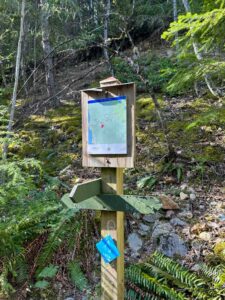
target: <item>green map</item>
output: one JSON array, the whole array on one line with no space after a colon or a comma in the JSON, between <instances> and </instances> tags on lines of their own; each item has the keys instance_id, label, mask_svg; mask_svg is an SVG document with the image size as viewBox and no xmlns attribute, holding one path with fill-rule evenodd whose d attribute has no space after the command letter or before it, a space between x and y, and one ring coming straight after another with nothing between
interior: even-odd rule
<instances>
[{"instance_id":1,"label":"green map","mask_svg":"<svg viewBox=\"0 0 225 300\"><path fill-rule=\"evenodd\" d=\"M88 100L88 154L127 154L127 105L126 96L118 96L118 97L99 99Z\"/></svg>"}]
</instances>

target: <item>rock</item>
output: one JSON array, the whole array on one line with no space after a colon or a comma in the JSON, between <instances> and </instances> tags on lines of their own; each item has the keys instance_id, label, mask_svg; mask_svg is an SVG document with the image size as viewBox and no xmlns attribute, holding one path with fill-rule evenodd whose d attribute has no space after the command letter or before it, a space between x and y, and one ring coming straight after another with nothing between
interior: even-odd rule
<instances>
[{"instance_id":1,"label":"rock","mask_svg":"<svg viewBox=\"0 0 225 300\"><path fill-rule=\"evenodd\" d=\"M150 230L150 226L146 225L142 223L140 223L139 226L140 230L138 230L138 233L142 236L146 236Z\"/></svg>"},{"instance_id":2,"label":"rock","mask_svg":"<svg viewBox=\"0 0 225 300\"><path fill-rule=\"evenodd\" d=\"M209 222L208 221L207 226L214 229L218 229L219 228L219 224L218 224L215 222Z\"/></svg>"},{"instance_id":3,"label":"rock","mask_svg":"<svg viewBox=\"0 0 225 300\"><path fill-rule=\"evenodd\" d=\"M180 192L180 200L183 201L187 199L188 198L188 194L184 193L185 192Z\"/></svg>"},{"instance_id":4,"label":"rock","mask_svg":"<svg viewBox=\"0 0 225 300\"><path fill-rule=\"evenodd\" d=\"M203 221L202 223L196 223L196 224L192 226L191 231L192 233L197 234L198 234L206 229L206 225Z\"/></svg>"},{"instance_id":5,"label":"rock","mask_svg":"<svg viewBox=\"0 0 225 300\"><path fill-rule=\"evenodd\" d=\"M133 253L135 253L139 251L141 249L143 242L142 240L137 233L132 233L128 235L128 242L129 246Z\"/></svg>"},{"instance_id":6,"label":"rock","mask_svg":"<svg viewBox=\"0 0 225 300\"><path fill-rule=\"evenodd\" d=\"M193 193L191 193L189 197L190 197L190 200L194 201L196 199L196 195Z\"/></svg>"},{"instance_id":7,"label":"rock","mask_svg":"<svg viewBox=\"0 0 225 300\"><path fill-rule=\"evenodd\" d=\"M152 234L153 246L157 250L161 252L165 255L171 257L180 256L178 257L183 257L187 254L188 250L184 242L173 230L172 226L168 223L159 223L158 225L157 223Z\"/></svg>"},{"instance_id":8,"label":"rock","mask_svg":"<svg viewBox=\"0 0 225 300\"><path fill-rule=\"evenodd\" d=\"M180 187L181 190L183 191L187 189L188 185L185 183L183 183Z\"/></svg>"},{"instance_id":9,"label":"rock","mask_svg":"<svg viewBox=\"0 0 225 300\"><path fill-rule=\"evenodd\" d=\"M176 213L172 210L168 210L167 212L166 210L166 214L165 218L169 219Z\"/></svg>"},{"instance_id":10,"label":"rock","mask_svg":"<svg viewBox=\"0 0 225 300\"><path fill-rule=\"evenodd\" d=\"M157 222L153 228L152 239L154 239L162 235L167 235L171 232L173 231L173 227L169 224L171 223L166 223L158 222L158 224Z\"/></svg>"},{"instance_id":11,"label":"rock","mask_svg":"<svg viewBox=\"0 0 225 300\"><path fill-rule=\"evenodd\" d=\"M183 218L192 219L193 215L190 211L184 211L178 214L179 219L180 218Z\"/></svg>"},{"instance_id":12,"label":"rock","mask_svg":"<svg viewBox=\"0 0 225 300\"><path fill-rule=\"evenodd\" d=\"M225 221L225 215L224 214L220 214L218 218L219 218L220 221Z\"/></svg>"},{"instance_id":13,"label":"rock","mask_svg":"<svg viewBox=\"0 0 225 300\"><path fill-rule=\"evenodd\" d=\"M147 232L139 230L138 229L138 234L143 237L147 236Z\"/></svg>"},{"instance_id":14,"label":"rock","mask_svg":"<svg viewBox=\"0 0 225 300\"><path fill-rule=\"evenodd\" d=\"M162 208L165 210L175 210L179 209L179 208L178 204L174 202L171 198L166 195L160 195L158 196L161 201L163 206Z\"/></svg>"},{"instance_id":15,"label":"rock","mask_svg":"<svg viewBox=\"0 0 225 300\"><path fill-rule=\"evenodd\" d=\"M174 226L179 226L184 227L188 224L187 223L183 221L176 217L170 220L170 224Z\"/></svg>"},{"instance_id":16,"label":"rock","mask_svg":"<svg viewBox=\"0 0 225 300\"><path fill-rule=\"evenodd\" d=\"M161 217L161 214L157 212L154 214L145 215L143 218L143 220L149 223L153 223Z\"/></svg>"},{"instance_id":17,"label":"rock","mask_svg":"<svg viewBox=\"0 0 225 300\"><path fill-rule=\"evenodd\" d=\"M65 300L75 300L75 298L71 296L64 299Z\"/></svg>"},{"instance_id":18,"label":"rock","mask_svg":"<svg viewBox=\"0 0 225 300\"><path fill-rule=\"evenodd\" d=\"M188 190L189 193L195 194L195 190L191 187L189 187Z\"/></svg>"},{"instance_id":19,"label":"rock","mask_svg":"<svg viewBox=\"0 0 225 300\"><path fill-rule=\"evenodd\" d=\"M145 231L145 232L149 231L150 228L151 227L142 223L140 223L139 226L141 231Z\"/></svg>"},{"instance_id":20,"label":"rock","mask_svg":"<svg viewBox=\"0 0 225 300\"><path fill-rule=\"evenodd\" d=\"M199 234L199 238L204 241L209 241L211 238L211 233L207 232L202 232Z\"/></svg>"}]
</instances>

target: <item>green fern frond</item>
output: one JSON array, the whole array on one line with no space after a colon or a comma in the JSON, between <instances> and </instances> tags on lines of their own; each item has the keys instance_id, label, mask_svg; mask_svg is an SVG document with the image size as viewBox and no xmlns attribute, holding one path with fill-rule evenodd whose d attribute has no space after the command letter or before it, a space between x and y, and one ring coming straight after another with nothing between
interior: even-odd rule
<instances>
[{"instance_id":1,"label":"green fern frond","mask_svg":"<svg viewBox=\"0 0 225 300\"><path fill-rule=\"evenodd\" d=\"M125 299L128 300L140 299L149 300L160 300L161 298L149 292L147 292L143 291L140 287L131 282L127 282L126 296Z\"/></svg>"},{"instance_id":2,"label":"green fern frond","mask_svg":"<svg viewBox=\"0 0 225 300\"><path fill-rule=\"evenodd\" d=\"M161 283L160 281L153 277L142 271L140 267L136 266L131 266L127 271L127 275L128 279L145 291L147 292L148 291L153 293L161 297L165 297L166 299L175 300L186 300L186 299L185 295L179 292L177 292L172 288L171 288L166 285Z\"/></svg>"},{"instance_id":3,"label":"green fern frond","mask_svg":"<svg viewBox=\"0 0 225 300\"><path fill-rule=\"evenodd\" d=\"M191 272L187 269L183 267L176 262L160 253L157 252L156 251L150 259L150 262L161 269L165 271L172 276L177 279L188 287L193 288L202 288L206 285L205 281L201 278L200 278L195 274Z\"/></svg>"},{"instance_id":4,"label":"green fern frond","mask_svg":"<svg viewBox=\"0 0 225 300\"><path fill-rule=\"evenodd\" d=\"M68 264L68 268L70 276L72 282L78 289L82 291L83 290L87 288L88 284L87 280L82 271L79 264L75 261L73 261Z\"/></svg>"},{"instance_id":5,"label":"green fern frond","mask_svg":"<svg viewBox=\"0 0 225 300\"><path fill-rule=\"evenodd\" d=\"M199 263L200 268L200 272L208 279L211 281L213 281L218 282L219 280L220 275L225 271L225 267L223 265L219 265L214 267L206 265L205 263L201 263L200 265Z\"/></svg>"}]
</instances>

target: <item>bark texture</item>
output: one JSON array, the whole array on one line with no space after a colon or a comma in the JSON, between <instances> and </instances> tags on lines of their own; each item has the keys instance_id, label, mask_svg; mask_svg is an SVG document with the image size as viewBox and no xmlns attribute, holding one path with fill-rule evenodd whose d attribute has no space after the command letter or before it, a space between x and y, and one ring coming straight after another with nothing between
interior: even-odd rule
<instances>
[{"instance_id":1,"label":"bark texture","mask_svg":"<svg viewBox=\"0 0 225 300\"><path fill-rule=\"evenodd\" d=\"M16 61L15 74L15 78L13 92L11 103L10 113L9 122L7 128L7 132L6 141L3 146L3 159L7 159L8 145L7 139L10 137L10 132L12 131L15 113L15 110L17 98L17 93L19 80L20 68L22 50L22 46L24 39L24 30L25 10L26 0L22 0L21 7L21 12L20 29L18 42L17 51Z\"/></svg>"},{"instance_id":2,"label":"bark texture","mask_svg":"<svg viewBox=\"0 0 225 300\"><path fill-rule=\"evenodd\" d=\"M55 80L54 75L53 62L52 49L49 36L50 36L49 27L49 19L50 15L48 9L48 1L46 0L40 0L41 10L41 16L42 44L44 55L46 57L45 62L45 66L46 82L48 97L54 98L55 92Z\"/></svg>"},{"instance_id":3,"label":"bark texture","mask_svg":"<svg viewBox=\"0 0 225 300\"><path fill-rule=\"evenodd\" d=\"M105 5L104 22L104 31L103 35L104 43L104 50L103 48L105 60L108 62L109 69L111 74L114 75L113 72L112 66L110 62L108 50L108 39L109 23L109 19L111 4L111 0L105 0Z\"/></svg>"}]
</instances>

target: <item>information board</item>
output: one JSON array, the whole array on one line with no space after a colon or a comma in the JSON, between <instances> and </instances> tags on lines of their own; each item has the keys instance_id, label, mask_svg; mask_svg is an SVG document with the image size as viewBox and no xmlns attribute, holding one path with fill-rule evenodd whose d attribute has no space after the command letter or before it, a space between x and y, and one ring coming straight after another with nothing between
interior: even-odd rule
<instances>
[{"instance_id":1,"label":"information board","mask_svg":"<svg viewBox=\"0 0 225 300\"><path fill-rule=\"evenodd\" d=\"M110 98L92 99L88 100L87 114L88 114L87 118L88 122L87 131L88 140L87 147L87 154L127 154L127 101L126 96L118 96L116 97Z\"/></svg>"}]
</instances>

